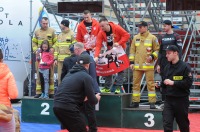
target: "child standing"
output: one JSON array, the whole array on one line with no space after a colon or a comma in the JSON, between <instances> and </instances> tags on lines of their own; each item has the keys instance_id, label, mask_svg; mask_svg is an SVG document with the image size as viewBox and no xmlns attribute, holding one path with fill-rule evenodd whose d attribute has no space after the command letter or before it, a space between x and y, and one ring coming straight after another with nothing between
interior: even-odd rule
<instances>
[{"instance_id":1,"label":"child standing","mask_svg":"<svg viewBox=\"0 0 200 132\"><path fill-rule=\"evenodd\" d=\"M54 61L54 59L53 54L49 52L50 49L48 40L44 40L41 45L37 52L36 57L37 60L39 64L39 77L41 82L40 82L42 86L42 93L40 97L38 98L42 98L47 99L49 98L48 94L49 90L49 80L50 68Z\"/></svg>"}]
</instances>

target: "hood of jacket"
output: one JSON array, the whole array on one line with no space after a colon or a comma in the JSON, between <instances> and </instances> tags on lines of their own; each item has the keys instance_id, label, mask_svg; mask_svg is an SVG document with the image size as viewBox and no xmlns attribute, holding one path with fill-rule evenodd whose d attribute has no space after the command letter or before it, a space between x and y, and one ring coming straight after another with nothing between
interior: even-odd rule
<instances>
[{"instance_id":1,"label":"hood of jacket","mask_svg":"<svg viewBox=\"0 0 200 132\"><path fill-rule=\"evenodd\" d=\"M7 75L10 71L7 65L8 64L2 63L0 61L0 79L1 79Z\"/></svg>"},{"instance_id":2,"label":"hood of jacket","mask_svg":"<svg viewBox=\"0 0 200 132\"><path fill-rule=\"evenodd\" d=\"M75 64L69 72L72 74L76 72L83 71L88 72L88 71L84 66L79 64Z\"/></svg>"}]
</instances>

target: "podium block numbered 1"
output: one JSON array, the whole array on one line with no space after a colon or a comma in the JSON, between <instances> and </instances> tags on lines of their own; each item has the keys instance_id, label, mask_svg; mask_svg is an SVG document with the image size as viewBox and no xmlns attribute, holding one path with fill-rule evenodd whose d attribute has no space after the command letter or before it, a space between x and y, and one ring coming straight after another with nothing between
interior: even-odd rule
<instances>
[{"instance_id":1,"label":"podium block numbered 1","mask_svg":"<svg viewBox=\"0 0 200 132\"><path fill-rule=\"evenodd\" d=\"M42 99L27 98L23 98L22 101L22 108L21 106L22 114L22 122L26 122L39 123L53 124L57 124L59 123L55 116L53 112L53 100L51 99L46 100Z\"/></svg>"}]
</instances>

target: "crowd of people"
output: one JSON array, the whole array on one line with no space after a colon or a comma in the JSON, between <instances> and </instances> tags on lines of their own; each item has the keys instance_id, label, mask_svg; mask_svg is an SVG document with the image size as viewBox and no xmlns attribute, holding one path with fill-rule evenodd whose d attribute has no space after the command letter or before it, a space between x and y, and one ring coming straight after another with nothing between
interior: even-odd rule
<instances>
[{"instance_id":1,"label":"crowd of people","mask_svg":"<svg viewBox=\"0 0 200 132\"><path fill-rule=\"evenodd\" d=\"M113 76L111 75L105 77L105 87L100 90L97 79L96 69L96 65L101 54L101 50L103 47L108 51L116 47L121 47L126 51L126 45L130 38L130 34L119 25L109 21L104 17L102 16L99 21L93 18L89 10L85 10L83 13L83 21L80 22L77 28L77 33L75 38L74 32L69 28L70 22L67 20L62 20L60 24L61 30L62 31L58 36L55 34L55 30L48 26L49 22L48 18L43 17L40 23L42 27L35 31L35 34L32 40L32 49L36 56L36 61L35 63L37 76L36 85L36 93L34 97L43 99L54 98L54 103L53 110L55 115L60 122L61 126L61 129L66 129L72 132L87 132L86 125L81 113L84 113L88 122L89 132L97 132L97 123L95 113L95 106L101 99L100 93L105 93L116 92L119 88L121 92L123 92L122 88L124 75L124 70L118 72L115 80L113 82ZM181 61L182 47L182 42L180 37L177 33L173 32L173 26L171 20L164 20L163 25L165 34L159 39L148 30L148 22L142 21L137 25L139 33L133 37L130 47L130 52L129 57L130 63L130 67L134 72L133 78L132 99L130 106L130 108L139 108L140 98L141 95L140 90L142 75L145 74L146 78L148 93L148 98L150 106L150 109L156 109L156 98L154 78L154 70L155 68L162 78L161 85L164 103L163 118L164 131L169 132L173 131L173 121L175 117L181 131L182 132L189 132L188 108L189 106L189 89L192 84L192 76L190 67L185 62ZM9 80L7 86L12 86L12 91L9 87L5 88L6 96L3 102L0 99L0 104L5 104L8 108L12 108L9 99L16 98L17 94L16 85L13 81L13 77L6 66L2 62L2 58L0 53L0 66L7 70L9 74L3 74L2 73L0 68L0 77L4 75L4 78ZM54 91L54 69L57 68L58 78L58 88L55 94ZM10 127L14 126L14 118L11 110ZM158 66L154 67L156 59L158 62ZM0 122L0 130L3 129ZM4 112L1 110L0 114Z\"/></svg>"}]
</instances>

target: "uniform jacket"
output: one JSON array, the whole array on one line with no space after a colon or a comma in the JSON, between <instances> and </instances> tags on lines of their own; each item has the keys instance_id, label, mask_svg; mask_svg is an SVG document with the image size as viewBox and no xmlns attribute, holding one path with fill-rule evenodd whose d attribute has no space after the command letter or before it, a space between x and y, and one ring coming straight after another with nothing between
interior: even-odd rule
<instances>
[{"instance_id":1,"label":"uniform jacket","mask_svg":"<svg viewBox=\"0 0 200 132\"><path fill-rule=\"evenodd\" d=\"M92 25L91 34L89 35L87 31L85 24L84 25L84 20L79 24L77 30L76 39L79 43L80 42L84 43L85 47L85 49L89 50L94 48L96 44L96 38L100 30L100 27L98 22L96 21L98 20L92 19ZM86 45L88 40L88 34L90 37L91 38L93 39L91 40L95 43L93 43L91 48L88 48Z\"/></svg>"},{"instance_id":2,"label":"uniform jacket","mask_svg":"<svg viewBox=\"0 0 200 132\"><path fill-rule=\"evenodd\" d=\"M162 89L163 87L163 93L167 95L168 96L174 96L178 97L185 96L189 96L190 92L190 90L189 90L192 85L193 80L192 78L191 69L189 65L181 60L179 60L176 64L168 63L167 65L164 69L164 75L162 76L162 80L169 79L175 82L173 86L165 85L163 81L161 84Z\"/></svg>"},{"instance_id":3,"label":"uniform jacket","mask_svg":"<svg viewBox=\"0 0 200 132\"><path fill-rule=\"evenodd\" d=\"M57 40L57 38L55 34L55 30L54 29L49 27L47 30L42 30L41 28L36 30L35 33L35 34L32 40L32 47L34 52L40 47L43 40L48 40L51 48Z\"/></svg>"},{"instance_id":4,"label":"uniform jacket","mask_svg":"<svg viewBox=\"0 0 200 132\"><path fill-rule=\"evenodd\" d=\"M0 63L0 104L3 104L9 107L11 107L11 104L10 99L16 99L18 95L18 90L17 88L15 79L13 75L9 69L7 65L1 62Z\"/></svg>"},{"instance_id":5,"label":"uniform jacket","mask_svg":"<svg viewBox=\"0 0 200 132\"><path fill-rule=\"evenodd\" d=\"M82 65L76 64L69 72L64 78L59 86L54 98L54 107L61 108L67 110L75 111L79 111L81 106L82 106L85 98L87 95L88 101L89 103L94 105L95 104L99 101L97 99L95 96L93 89L92 78L88 73L87 71Z\"/></svg>"},{"instance_id":6,"label":"uniform jacket","mask_svg":"<svg viewBox=\"0 0 200 132\"><path fill-rule=\"evenodd\" d=\"M142 34L140 33L136 35L135 35L132 41L129 58L132 63L134 62L134 69L137 70L154 70L154 60L156 60L158 56L159 46L158 39L148 31ZM150 64L146 63L146 59L149 55L150 56L154 59L153 60Z\"/></svg>"},{"instance_id":7,"label":"uniform jacket","mask_svg":"<svg viewBox=\"0 0 200 132\"><path fill-rule=\"evenodd\" d=\"M45 65L39 64L39 68L42 69L50 69L50 68L54 61L54 59L53 55L49 52L43 52L42 51L41 56L42 61L46 63L48 65Z\"/></svg>"},{"instance_id":8,"label":"uniform jacket","mask_svg":"<svg viewBox=\"0 0 200 132\"><path fill-rule=\"evenodd\" d=\"M112 32L114 38L113 43L117 42L118 43L125 49L126 47L126 43L130 37L130 34L126 31L120 26L116 24L112 23L114 22L109 22L110 27L111 25L112 30L113 34ZM106 32L101 30L98 35L97 38L95 53L95 56L93 57L98 57L100 53L101 49L103 45L103 44L101 43L106 42L107 45L107 39Z\"/></svg>"},{"instance_id":9,"label":"uniform jacket","mask_svg":"<svg viewBox=\"0 0 200 132\"><path fill-rule=\"evenodd\" d=\"M57 42L55 43L53 47L55 48L54 57L56 59L58 59L58 61L64 61L64 58L70 56L71 52L69 50L69 45L70 45L75 42L74 33L73 31L69 29L67 32L63 32L59 34L57 38Z\"/></svg>"}]
</instances>

